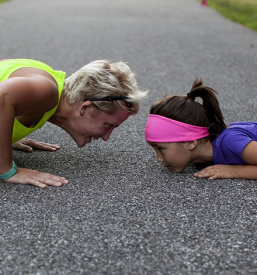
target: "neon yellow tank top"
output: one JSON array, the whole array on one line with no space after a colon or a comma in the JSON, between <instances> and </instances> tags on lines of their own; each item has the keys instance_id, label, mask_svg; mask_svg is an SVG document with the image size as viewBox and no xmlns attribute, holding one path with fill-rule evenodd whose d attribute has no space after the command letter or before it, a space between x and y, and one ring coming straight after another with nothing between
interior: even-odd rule
<instances>
[{"instance_id":1,"label":"neon yellow tank top","mask_svg":"<svg viewBox=\"0 0 257 275\"><path fill-rule=\"evenodd\" d=\"M36 124L33 128L28 128L22 124L15 118L13 129L12 140L12 144L19 140L27 136L36 130L42 127L49 118L53 115L57 108L62 94L65 76L65 72L60 71L56 71L47 65L41 62L33 60L27 59L14 59L12 60L5 60L0 62L0 81L3 81L9 78L10 75L15 71L21 68L28 67L37 68L45 71L52 75L56 81L58 87L59 95L59 99L57 105L51 110L45 113L42 117Z\"/></svg>"}]
</instances>

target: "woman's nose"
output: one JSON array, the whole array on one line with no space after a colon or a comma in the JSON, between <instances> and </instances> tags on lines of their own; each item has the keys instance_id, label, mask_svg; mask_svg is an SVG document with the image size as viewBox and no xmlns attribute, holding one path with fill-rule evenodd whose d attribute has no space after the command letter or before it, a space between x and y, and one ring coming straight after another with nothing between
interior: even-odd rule
<instances>
[{"instance_id":1,"label":"woman's nose","mask_svg":"<svg viewBox=\"0 0 257 275\"><path fill-rule=\"evenodd\" d=\"M111 130L110 130L100 137L105 141L107 141L109 138L113 130L112 128Z\"/></svg>"}]
</instances>

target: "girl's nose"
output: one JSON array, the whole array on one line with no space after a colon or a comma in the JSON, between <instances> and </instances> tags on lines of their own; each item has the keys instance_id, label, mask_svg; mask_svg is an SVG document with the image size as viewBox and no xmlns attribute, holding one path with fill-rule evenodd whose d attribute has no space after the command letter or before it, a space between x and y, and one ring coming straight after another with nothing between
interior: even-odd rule
<instances>
[{"instance_id":1,"label":"girl's nose","mask_svg":"<svg viewBox=\"0 0 257 275\"><path fill-rule=\"evenodd\" d=\"M161 155L157 153L157 162L163 162L163 159Z\"/></svg>"}]
</instances>

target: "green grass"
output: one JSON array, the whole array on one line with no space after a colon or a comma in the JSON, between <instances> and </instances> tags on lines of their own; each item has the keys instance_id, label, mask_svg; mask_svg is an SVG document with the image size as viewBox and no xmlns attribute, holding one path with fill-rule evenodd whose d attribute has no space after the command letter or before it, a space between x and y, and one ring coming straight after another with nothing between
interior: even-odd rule
<instances>
[{"instance_id":1,"label":"green grass","mask_svg":"<svg viewBox=\"0 0 257 275\"><path fill-rule=\"evenodd\" d=\"M256 31L257 31L257 0L207 0L207 6L212 8L218 12L225 17L245 26Z\"/></svg>"},{"instance_id":2,"label":"green grass","mask_svg":"<svg viewBox=\"0 0 257 275\"><path fill-rule=\"evenodd\" d=\"M0 0L0 4L3 2L10 1L8 0Z\"/></svg>"}]
</instances>

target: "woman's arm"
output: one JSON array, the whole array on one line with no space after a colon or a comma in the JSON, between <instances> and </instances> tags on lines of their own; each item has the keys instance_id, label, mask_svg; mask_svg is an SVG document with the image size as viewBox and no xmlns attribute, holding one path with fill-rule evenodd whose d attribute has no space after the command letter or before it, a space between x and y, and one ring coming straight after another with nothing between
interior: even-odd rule
<instances>
[{"instance_id":1,"label":"woman's arm","mask_svg":"<svg viewBox=\"0 0 257 275\"><path fill-rule=\"evenodd\" d=\"M257 180L257 142L253 141L250 141L245 147L242 152L242 158L249 164L243 165L215 165L207 167L200 171L194 174L197 177L201 178L206 177L210 179L211 180L221 178L231 178L246 179Z\"/></svg>"},{"instance_id":2,"label":"woman's arm","mask_svg":"<svg viewBox=\"0 0 257 275\"><path fill-rule=\"evenodd\" d=\"M36 75L32 77L14 77L4 81L0 82L0 174L5 174L9 172L12 166L12 132L14 120L16 116L29 115L40 114L52 109L58 103L58 90L56 84L52 81L45 77L40 75ZM31 184L42 187L50 185L60 186L67 182L61 177L43 173L31 170L18 168L17 173L4 181L9 182L27 184Z\"/></svg>"}]
</instances>

